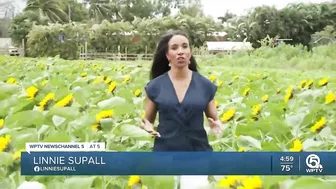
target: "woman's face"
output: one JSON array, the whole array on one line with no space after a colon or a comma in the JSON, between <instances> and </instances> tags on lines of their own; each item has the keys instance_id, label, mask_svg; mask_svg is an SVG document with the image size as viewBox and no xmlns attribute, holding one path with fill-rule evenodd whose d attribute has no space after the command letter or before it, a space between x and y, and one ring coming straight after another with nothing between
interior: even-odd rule
<instances>
[{"instance_id":1,"label":"woman's face","mask_svg":"<svg viewBox=\"0 0 336 189\"><path fill-rule=\"evenodd\" d=\"M176 35L172 37L168 43L168 51L166 55L172 67L173 66L180 68L187 66L189 64L191 56L191 51L189 45L189 40L185 37L181 35Z\"/></svg>"}]
</instances>

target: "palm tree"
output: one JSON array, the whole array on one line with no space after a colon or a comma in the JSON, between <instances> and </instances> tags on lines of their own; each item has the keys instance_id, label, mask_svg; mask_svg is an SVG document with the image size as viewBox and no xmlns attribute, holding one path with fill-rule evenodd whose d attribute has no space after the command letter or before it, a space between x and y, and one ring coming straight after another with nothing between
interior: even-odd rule
<instances>
[{"instance_id":1,"label":"palm tree","mask_svg":"<svg viewBox=\"0 0 336 189\"><path fill-rule=\"evenodd\" d=\"M62 23L67 21L67 15L62 9L59 4L59 1L55 0L28 0L28 2L26 8L25 7L24 11L30 11L37 12L39 15L40 19L47 18L51 22L60 22Z\"/></svg>"},{"instance_id":2,"label":"palm tree","mask_svg":"<svg viewBox=\"0 0 336 189\"><path fill-rule=\"evenodd\" d=\"M105 19L109 21L116 21L121 19L120 12L120 8L118 4L119 1L111 0L90 0L89 3L89 10L90 18L97 22L97 23L101 23Z\"/></svg>"}]
</instances>

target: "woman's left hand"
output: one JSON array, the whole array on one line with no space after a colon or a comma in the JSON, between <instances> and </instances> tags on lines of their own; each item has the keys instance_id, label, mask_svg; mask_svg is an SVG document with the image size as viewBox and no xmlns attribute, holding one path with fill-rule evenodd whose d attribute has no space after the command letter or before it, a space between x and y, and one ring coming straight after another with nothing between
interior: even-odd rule
<instances>
[{"instance_id":1,"label":"woman's left hand","mask_svg":"<svg viewBox=\"0 0 336 189\"><path fill-rule=\"evenodd\" d=\"M220 120L218 118L216 121L211 118L208 118L208 119L210 126L211 130L215 133L214 134L218 136L219 135L222 133L222 124Z\"/></svg>"}]
</instances>

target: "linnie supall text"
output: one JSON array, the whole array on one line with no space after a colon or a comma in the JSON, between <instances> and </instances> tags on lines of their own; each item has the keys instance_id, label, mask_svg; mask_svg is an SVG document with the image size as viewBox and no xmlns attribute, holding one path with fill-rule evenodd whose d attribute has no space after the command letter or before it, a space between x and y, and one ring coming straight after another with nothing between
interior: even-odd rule
<instances>
[{"instance_id":1,"label":"linnie supall text","mask_svg":"<svg viewBox=\"0 0 336 189\"><path fill-rule=\"evenodd\" d=\"M68 156L70 157L58 156L51 157L46 156L48 157L34 157L34 165L87 165L91 164L96 165L101 165L106 164L103 158L104 157L85 156Z\"/></svg>"}]
</instances>

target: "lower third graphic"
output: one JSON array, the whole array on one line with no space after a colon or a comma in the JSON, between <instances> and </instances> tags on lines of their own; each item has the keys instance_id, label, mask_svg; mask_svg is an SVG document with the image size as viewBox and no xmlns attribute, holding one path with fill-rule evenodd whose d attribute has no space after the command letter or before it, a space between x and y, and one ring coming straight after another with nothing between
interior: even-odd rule
<instances>
[{"instance_id":1,"label":"lower third graphic","mask_svg":"<svg viewBox=\"0 0 336 189\"><path fill-rule=\"evenodd\" d=\"M315 173L322 173L323 169L323 167L320 161L320 159L318 155L314 154L309 154L311 155L307 156L306 160L306 164L308 168L307 167L306 172Z\"/></svg>"},{"instance_id":2,"label":"lower third graphic","mask_svg":"<svg viewBox=\"0 0 336 189\"><path fill-rule=\"evenodd\" d=\"M43 172L54 171L52 172L59 171L63 172L69 171L67 172L72 172L76 171L75 167L59 166L35 166L34 168L34 172Z\"/></svg>"}]
</instances>

